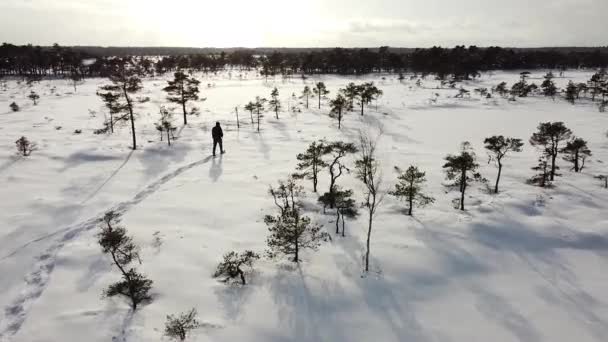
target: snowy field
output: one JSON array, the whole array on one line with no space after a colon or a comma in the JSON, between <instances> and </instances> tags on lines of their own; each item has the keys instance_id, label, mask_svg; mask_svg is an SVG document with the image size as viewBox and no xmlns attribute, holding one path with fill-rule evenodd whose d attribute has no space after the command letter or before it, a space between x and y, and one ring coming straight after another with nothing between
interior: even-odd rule
<instances>
[{"instance_id":1,"label":"snowy field","mask_svg":"<svg viewBox=\"0 0 608 342\"><path fill-rule=\"evenodd\" d=\"M192 333L190 341L286 341L535 342L606 341L608 328L608 192L594 176L608 171L608 115L586 100L574 104L538 96L510 102L505 99L453 98L457 89L433 89L438 82L427 79L421 89L408 79L401 84L395 75L375 75L362 78L329 76L265 81L250 74L240 81L236 72L214 76L197 75L205 102L197 104L202 112L182 127L180 114L175 117L178 140L169 148L155 129L160 104L168 104L161 90L170 76L145 80L142 94L151 100L137 107L138 150L131 151L128 125L111 135L93 135L102 125L105 110L95 91L108 80L89 79L75 91L65 80L44 80L30 88L10 79L0 98L0 341L40 342L53 341L162 341L166 316L196 308L203 326ZM414 163L427 173L427 191L437 202L416 211L413 218L404 215L405 204L388 195L376 218L371 247L371 273L361 277L366 231L366 211L355 221L347 221L346 238L333 235L333 215L323 215L309 181L302 181L307 192L306 213L334 236L316 252L305 252L299 268L286 260L260 260L248 286L228 286L211 277L225 251L250 249L264 253L267 229L262 216L276 212L267 188L295 171L296 155L317 139L357 141L359 130L371 127L384 131L378 145L385 186L395 186L394 166L405 168ZM124 298L102 298L102 291L120 275L96 242L100 217L111 208L121 213L127 230L141 248L142 264L137 268L153 280L153 301L132 314ZM467 191L467 211L455 210L452 202L459 194L444 187L443 157L458 152L460 143L469 140L477 152L481 173L493 184L497 171L483 150L483 138L498 134L524 139L524 151L506 157L499 195L489 194L485 185L475 185ZM583 172L575 175L561 158L562 173L551 190L527 185L540 152L526 142L541 121L562 121L578 136L588 141L593 156ZM385 94L363 117L356 112L346 114L341 131L330 117L326 100L319 111L314 98L308 110L290 96L321 80L327 84L331 98L349 82L374 81ZM257 96L268 97L276 85L284 107L278 120L268 111L257 134L242 107ZM520 74L498 72L464 84L467 89L515 83ZM224 125L226 155L212 159L210 129L217 119ZM38 144L38 150L25 158L15 156L15 140L23 135ZM341 186L355 190L358 202L363 200L361 183L351 174L338 179ZM593 73L569 71L555 82L563 89L569 79L586 82ZM37 107L26 98L32 88L41 96ZM318 189L325 193L330 176L324 171ZM234 106L240 106L241 128L236 127ZM532 73L531 81L540 84L544 70ZM15 100L23 110L11 113L8 105ZM288 105L300 107L300 113L287 112ZM436 103L429 101L435 92L440 95Z\"/></svg>"}]
</instances>

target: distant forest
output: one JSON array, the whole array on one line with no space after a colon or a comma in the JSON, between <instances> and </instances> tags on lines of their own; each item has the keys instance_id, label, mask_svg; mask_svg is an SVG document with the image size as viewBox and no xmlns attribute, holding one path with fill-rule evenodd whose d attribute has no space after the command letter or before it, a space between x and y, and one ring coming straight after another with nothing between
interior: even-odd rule
<instances>
[{"instance_id":1,"label":"distant forest","mask_svg":"<svg viewBox=\"0 0 608 342\"><path fill-rule=\"evenodd\" d=\"M258 48L254 49L238 48L216 49L208 48L134 47L95 47L91 46L65 47L56 44L51 47L26 45L20 46L4 43L0 47L0 76L39 77L66 77L75 78L108 76L114 69L127 63L134 65L145 74L161 74L181 69L209 72L215 72L228 69L235 70L258 70L262 76L318 74L342 74L347 75L386 72L398 73L411 72L436 75L440 78L468 79L477 77L480 72L494 70L601 68L608 66L608 47L588 48L528 48L524 49L495 47L457 46L453 48L432 47L415 49L382 47L378 48L304 48L300 49L280 48Z\"/></svg>"}]
</instances>

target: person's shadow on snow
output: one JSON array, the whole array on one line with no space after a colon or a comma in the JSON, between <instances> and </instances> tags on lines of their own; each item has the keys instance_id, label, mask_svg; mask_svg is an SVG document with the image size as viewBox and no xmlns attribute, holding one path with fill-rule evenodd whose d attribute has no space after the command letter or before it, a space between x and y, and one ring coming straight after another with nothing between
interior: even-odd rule
<instances>
[{"instance_id":1,"label":"person's shadow on snow","mask_svg":"<svg viewBox=\"0 0 608 342\"><path fill-rule=\"evenodd\" d=\"M213 157L212 160L211 166L209 172L209 176L215 183L219 179L223 172L222 167L223 156L224 155L220 154L219 158Z\"/></svg>"}]
</instances>

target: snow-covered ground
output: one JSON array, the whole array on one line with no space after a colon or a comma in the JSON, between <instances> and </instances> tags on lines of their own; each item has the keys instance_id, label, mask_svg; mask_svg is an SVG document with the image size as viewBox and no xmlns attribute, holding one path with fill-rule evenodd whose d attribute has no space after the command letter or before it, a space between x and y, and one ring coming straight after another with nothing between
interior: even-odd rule
<instances>
[{"instance_id":1,"label":"snow-covered ground","mask_svg":"<svg viewBox=\"0 0 608 342\"><path fill-rule=\"evenodd\" d=\"M192 334L191 341L514 341L605 341L608 332L608 192L593 175L608 172L608 114L600 113L588 100L572 105L563 100L534 97L510 102L504 99L454 98L455 89L434 90L437 81L426 80L420 89L411 81L398 82L395 75L376 75L359 78L330 76L268 81L249 75L243 80L233 75L198 76L205 102L198 104L203 112L183 128L179 114L175 117L179 138L171 148L160 140L154 126L160 104L165 104L166 78L145 79L142 94L152 100L137 109L138 150L131 152L128 126L111 135L93 135L102 122L105 109L95 91L108 80L90 79L75 91L66 81L43 81L32 88L42 96L36 107L26 98L31 89L12 80L0 95L0 341L161 341L166 315L197 308L203 326ZM389 195L377 215L372 238L371 273L362 278L366 215L347 223L347 238L336 237L315 252L306 252L299 267L287 261L260 260L248 286L226 286L211 277L222 255L231 250L264 250L267 230L262 218L276 209L266 190L294 171L297 156L315 139L357 141L359 129L382 128L379 150L385 185L392 187L397 177L392 167L414 164L427 172L427 192L438 199L435 204L416 211L414 219L404 215L404 204ZM497 172L483 151L483 138L497 133L527 140L541 121L563 121L575 134L587 140L594 155L582 174L574 174L560 158L563 173L552 190L525 185L540 152L527 143L523 152L507 156L499 195L491 195L479 184L468 190L466 213L453 209L454 191L446 192L442 167L446 153L457 153L461 141L470 141L478 154L482 174L492 183ZM340 131L329 115L326 100L318 111L313 99L309 110L297 103L302 113L266 113L260 134L254 131L242 106L258 95L268 97L274 85L279 89L284 108L295 103L291 95L322 79L333 95L348 82L375 81L385 94L365 116L349 112ZM109 208L122 213L123 223L141 248L142 263L138 268L153 280L153 301L132 314L123 298L102 299L102 292L119 274L97 244L98 220ZM334 216L323 215L309 182L302 182L308 192L306 213L332 233ZM210 129L217 119L224 125L226 156L210 158ZM518 73L498 72L464 84L467 89L517 81ZM14 141L23 134L39 146L28 158L15 157ZM342 187L354 189L358 200L362 200L362 186L351 174L338 180ZM563 88L569 79L587 80L592 72L569 72L556 83ZM233 108L238 105L243 126L237 130ZM323 172L319 187L326 192L329 176ZM8 106L14 100L23 110L13 113ZM544 71L537 71L531 79L538 84ZM436 103L429 102L434 93L441 94Z\"/></svg>"}]
</instances>

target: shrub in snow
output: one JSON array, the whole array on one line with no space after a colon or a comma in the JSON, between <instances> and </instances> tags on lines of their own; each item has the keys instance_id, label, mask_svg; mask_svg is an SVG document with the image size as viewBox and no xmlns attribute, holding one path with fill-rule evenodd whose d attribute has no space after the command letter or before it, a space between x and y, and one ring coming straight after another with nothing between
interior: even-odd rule
<instances>
[{"instance_id":1,"label":"shrub in snow","mask_svg":"<svg viewBox=\"0 0 608 342\"><path fill-rule=\"evenodd\" d=\"M494 161L498 168L498 173L495 185L494 192L498 194L498 187L503 166L502 161L506 154L512 151L515 152L521 152L522 150L523 143L521 139L507 137L506 139L503 135L498 136L494 136L484 139L485 148L489 154L489 162Z\"/></svg>"},{"instance_id":2,"label":"shrub in snow","mask_svg":"<svg viewBox=\"0 0 608 342\"><path fill-rule=\"evenodd\" d=\"M18 153L22 155L23 156L29 156L33 150L34 151L36 148L36 144L32 142L31 142L24 136L15 141Z\"/></svg>"},{"instance_id":3,"label":"shrub in snow","mask_svg":"<svg viewBox=\"0 0 608 342\"><path fill-rule=\"evenodd\" d=\"M566 89L565 95L565 99L569 102L573 104L574 104L578 94L577 86L571 81L569 81L569 82Z\"/></svg>"},{"instance_id":4,"label":"shrub in snow","mask_svg":"<svg viewBox=\"0 0 608 342\"><path fill-rule=\"evenodd\" d=\"M479 166L476 162L476 156L471 147L469 142L463 142L460 154L456 155L449 155L445 157L446 163L442 166L445 170L447 180L451 182L448 186L458 186L461 194L460 201L460 210L465 210L464 201L466 188L470 183L470 181L484 181L484 180L479 173L475 172Z\"/></svg>"},{"instance_id":5,"label":"shrub in snow","mask_svg":"<svg viewBox=\"0 0 608 342\"><path fill-rule=\"evenodd\" d=\"M185 341L188 333L192 330L196 329L201 326L197 319L197 311L193 307L189 312L181 313L177 316L172 315L168 315L165 325L165 336L177 340L181 341Z\"/></svg>"},{"instance_id":6,"label":"shrub in snow","mask_svg":"<svg viewBox=\"0 0 608 342\"><path fill-rule=\"evenodd\" d=\"M587 145L586 141L580 138L573 138L572 140L567 142L566 146L559 151L565 154L563 159L573 164L572 170L579 173L583 169L585 164L586 158L592 155L590 150Z\"/></svg>"},{"instance_id":7,"label":"shrub in snow","mask_svg":"<svg viewBox=\"0 0 608 342\"><path fill-rule=\"evenodd\" d=\"M396 166L395 169L399 174L398 178L399 182L395 186L395 190L388 193L403 200L405 200L408 204L408 215L412 215L414 205L423 206L434 202L434 198L426 195L422 192L422 187L426 181L425 172L421 171L415 166L411 166L404 172Z\"/></svg>"},{"instance_id":8,"label":"shrub in snow","mask_svg":"<svg viewBox=\"0 0 608 342\"><path fill-rule=\"evenodd\" d=\"M223 261L219 263L213 277L216 278L223 278L223 282L240 281L242 285L246 285L245 272L244 268L252 268L254 262L260 258L258 254L249 250L247 250L242 253L238 253L233 251L226 253L223 257Z\"/></svg>"},{"instance_id":9,"label":"shrub in snow","mask_svg":"<svg viewBox=\"0 0 608 342\"><path fill-rule=\"evenodd\" d=\"M29 99L32 100L33 104L36 105L37 105L37 102L40 97L36 92L33 91L32 90L28 96Z\"/></svg>"},{"instance_id":10,"label":"shrub in snow","mask_svg":"<svg viewBox=\"0 0 608 342\"><path fill-rule=\"evenodd\" d=\"M140 261L138 248L134 243L131 237L127 236L125 227L119 226L119 215L111 211L104 215L101 231L98 235L98 242L102 248L103 252L110 255L114 263L119 270L122 276L122 280L109 286L104 294L109 297L120 295L130 298L132 310L136 310L139 304L151 300L149 293L153 282L134 268L128 268L131 263L135 260Z\"/></svg>"},{"instance_id":11,"label":"shrub in snow","mask_svg":"<svg viewBox=\"0 0 608 342\"><path fill-rule=\"evenodd\" d=\"M560 143L569 139L572 133L571 130L566 127L563 122L548 122L544 123L540 123L535 134L534 132L529 142L534 146L539 146L541 149L543 154L551 161L550 180L553 181L556 174L557 165L556 164L556 159L560 150Z\"/></svg>"},{"instance_id":12,"label":"shrub in snow","mask_svg":"<svg viewBox=\"0 0 608 342\"><path fill-rule=\"evenodd\" d=\"M313 181L313 191L317 193L318 176L319 172L329 165L322 159L326 152L326 148L324 140L319 140L310 144L305 153L298 154L297 159L299 162L296 168L299 172L294 174L293 177L299 179L308 179Z\"/></svg>"},{"instance_id":13,"label":"shrub in snow","mask_svg":"<svg viewBox=\"0 0 608 342\"><path fill-rule=\"evenodd\" d=\"M14 102L12 102L9 106L12 111L14 112L18 112L20 109L19 105L18 105Z\"/></svg>"}]
</instances>

